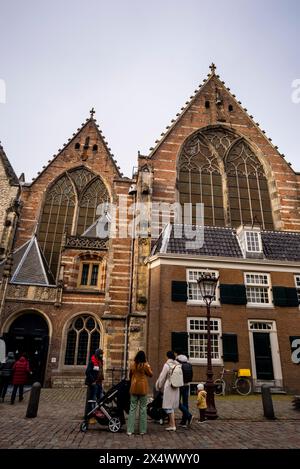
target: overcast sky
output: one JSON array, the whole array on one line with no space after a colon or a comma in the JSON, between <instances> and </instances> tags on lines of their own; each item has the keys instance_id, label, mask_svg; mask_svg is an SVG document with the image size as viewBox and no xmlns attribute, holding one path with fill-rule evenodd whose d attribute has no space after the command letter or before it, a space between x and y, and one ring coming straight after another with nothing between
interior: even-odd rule
<instances>
[{"instance_id":1,"label":"overcast sky","mask_svg":"<svg viewBox=\"0 0 300 469\"><path fill-rule=\"evenodd\" d=\"M96 108L96 118L124 174L130 177L139 151L146 155L165 128L206 76L211 62L215 62L220 77L265 130L296 171L300 171L300 104L292 101L292 82L300 77L300 2L296 0L216 0L212 1L192 0L47 0L0 0L0 101L3 101L3 85L6 85L6 103L0 102L0 139L17 174L24 172L29 182L86 119L92 106Z\"/></svg>"}]
</instances>

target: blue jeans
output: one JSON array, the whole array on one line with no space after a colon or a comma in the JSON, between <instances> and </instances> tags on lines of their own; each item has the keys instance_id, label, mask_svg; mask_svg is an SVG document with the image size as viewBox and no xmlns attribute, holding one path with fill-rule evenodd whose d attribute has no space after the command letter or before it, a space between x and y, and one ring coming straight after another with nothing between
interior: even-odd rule
<instances>
[{"instance_id":1,"label":"blue jeans","mask_svg":"<svg viewBox=\"0 0 300 469\"><path fill-rule=\"evenodd\" d=\"M180 388L180 401L179 408L182 413L182 415L181 424L185 424L191 419L192 415L189 411L189 406L188 402L189 394L189 385L185 385Z\"/></svg>"},{"instance_id":2,"label":"blue jeans","mask_svg":"<svg viewBox=\"0 0 300 469\"><path fill-rule=\"evenodd\" d=\"M103 394L103 389L101 384L94 384L90 385L90 390L89 399L92 400L97 400L101 398Z\"/></svg>"}]
</instances>

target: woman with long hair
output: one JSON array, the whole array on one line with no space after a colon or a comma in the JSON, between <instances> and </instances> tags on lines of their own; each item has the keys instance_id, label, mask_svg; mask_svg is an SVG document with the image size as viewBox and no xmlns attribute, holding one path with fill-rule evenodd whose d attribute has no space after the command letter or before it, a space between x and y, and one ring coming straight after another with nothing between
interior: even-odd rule
<instances>
[{"instance_id":1,"label":"woman with long hair","mask_svg":"<svg viewBox=\"0 0 300 469\"><path fill-rule=\"evenodd\" d=\"M136 355L133 363L130 368L130 372L129 377L131 381L130 392L130 407L127 428L127 434L130 435L134 434L136 411L138 405L140 406L139 419L139 431L141 435L145 434L147 431L147 409L148 377L152 377L153 373L149 364L146 359L145 351L139 350Z\"/></svg>"}]
</instances>

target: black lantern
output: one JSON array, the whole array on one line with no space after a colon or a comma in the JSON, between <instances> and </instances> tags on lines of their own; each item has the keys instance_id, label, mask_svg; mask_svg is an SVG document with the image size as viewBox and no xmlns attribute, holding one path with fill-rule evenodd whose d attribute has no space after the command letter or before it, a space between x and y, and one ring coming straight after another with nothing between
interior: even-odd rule
<instances>
[{"instance_id":1,"label":"black lantern","mask_svg":"<svg viewBox=\"0 0 300 469\"><path fill-rule=\"evenodd\" d=\"M200 292L203 299L206 304L207 314L207 378L205 387L207 392L207 400L206 419L215 419L218 417L217 412L215 405L214 398L214 389L213 374L211 356L211 327L210 310L210 306L215 296L216 289L219 278L212 274L208 272L203 274L198 278L197 282L199 286Z\"/></svg>"}]
</instances>

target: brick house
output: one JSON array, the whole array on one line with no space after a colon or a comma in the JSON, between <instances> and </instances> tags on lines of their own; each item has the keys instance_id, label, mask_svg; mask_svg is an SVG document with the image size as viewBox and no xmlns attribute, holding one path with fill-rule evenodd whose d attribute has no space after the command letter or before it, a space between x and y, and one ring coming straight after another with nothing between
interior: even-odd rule
<instances>
[{"instance_id":1,"label":"brick house","mask_svg":"<svg viewBox=\"0 0 300 469\"><path fill-rule=\"evenodd\" d=\"M165 352L173 347L188 353L195 365L195 380L204 379L206 367L205 312L196 283L198 274L207 268L220 278L213 310L215 369L217 374L222 366L251 368L257 387L264 381L272 382L275 387L300 390L300 369L297 360L300 334L298 296L300 285L299 239L300 231L300 175L294 171L256 123L216 74L212 64L211 72L147 155L138 155L138 169L131 180L122 176L92 115L31 184L21 183L21 209L14 244L0 266L2 277L1 288L0 331L11 349L21 348L29 350L46 385L59 386L80 384L83 380L83 370L91 351L98 345L104 348L106 370L124 367L139 348L146 348L156 377L165 359ZM125 216L121 209L117 211L114 236L98 237L96 227L99 223L111 229L111 216L105 205L121 201L128 210L132 202L144 203L147 222L134 238L119 236L122 230L134 232L138 207ZM161 213L162 207L170 206L174 209L189 203L189 219L178 237L183 221L172 214L168 221ZM198 203L204 204L204 232L195 227ZM190 248L188 234L200 234L195 245ZM102 203L104 208L100 214L95 209Z\"/></svg>"}]
</instances>

